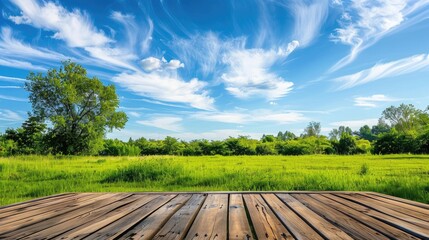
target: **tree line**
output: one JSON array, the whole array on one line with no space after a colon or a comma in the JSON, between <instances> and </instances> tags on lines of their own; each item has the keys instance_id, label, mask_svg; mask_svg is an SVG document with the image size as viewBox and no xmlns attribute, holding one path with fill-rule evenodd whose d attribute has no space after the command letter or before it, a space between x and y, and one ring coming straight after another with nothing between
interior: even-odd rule
<instances>
[{"instance_id":1,"label":"tree line","mask_svg":"<svg viewBox=\"0 0 429 240\"><path fill-rule=\"evenodd\" d=\"M0 155L5 156L21 154L101 155L122 156L155 155L182 155L189 156L212 155L277 155L334 154L348 155L355 154L397 154L402 153L429 154L429 107L421 110L408 103L389 107L383 111L377 124L373 126L364 125L357 132L346 126L341 126L332 130L327 137L321 134L321 123L311 121L299 136L289 131L280 132L276 135L264 135L258 140L246 136L232 137L219 141L201 139L186 141L168 136L164 140L147 139L143 137L126 141L105 138L106 132L123 128L128 119L125 113L117 110L119 106L119 100L113 85L106 86L96 77L89 78L84 67L66 60L59 69L51 69L45 75L30 73L25 84L25 89L30 92L29 99L33 107L28 118L19 128L14 129L10 128L0 135Z\"/></svg>"}]
</instances>

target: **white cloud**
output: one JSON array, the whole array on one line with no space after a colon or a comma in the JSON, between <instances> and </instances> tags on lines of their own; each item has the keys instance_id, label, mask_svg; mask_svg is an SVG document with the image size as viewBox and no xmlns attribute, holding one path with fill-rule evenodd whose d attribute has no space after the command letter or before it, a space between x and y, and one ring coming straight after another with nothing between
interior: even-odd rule
<instances>
[{"instance_id":1,"label":"white cloud","mask_svg":"<svg viewBox=\"0 0 429 240\"><path fill-rule=\"evenodd\" d=\"M274 64L280 60L285 58L299 45L297 41L290 42L286 49L279 48L277 51L272 50L254 49L233 49L224 54L222 61L227 67L226 71L221 77L226 86L226 90L231 94L238 98L247 98L253 96L262 96L269 100L274 100L282 97L289 93L292 89L293 83L287 81L270 70Z\"/></svg>"},{"instance_id":2,"label":"white cloud","mask_svg":"<svg viewBox=\"0 0 429 240\"><path fill-rule=\"evenodd\" d=\"M109 64L112 64L107 66L112 67L111 65L123 68L132 70L137 71L137 69L134 65L129 62L137 59L137 56L133 53L126 49L107 47L85 47L84 49L94 58L104 61ZM98 61L97 60L96 64L100 64ZM92 61L95 59L89 59ZM105 64L106 63L101 63L101 64Z\"/></svg>"},{"instance_id":3,"label":"white cloud","mask_svg":"<svg viewBox=\"0 0 429 240\"><path fill-rule=\"evenodd\" d=\"M369 47L388 34L396 30L403 29L412 24L414 24L428 18L429 10L423 8L429 1L415 1L393 0L361 0L357 1L351 1L351 5L350 9L345 9L344 17L340 20L341 27L336 29L334 34L331 36L333 41L342 43L351 46L351 50L349 54L335 64L329 71L335 71L349 64L358 56L360 52Z\"/></svg>"},{"instance_id":4,"label":"white cloud","mask_svg":"<svg viewBox=\"0 0 429 240\"><path fill-rule=\"evenodd\" d=\"M22 89L22 87L20 86L0 86L0 89Z\"/></svg>"},{"instance_id":5,"label":"white cloud","mask_svg":"<svg viewBox=\"0 0 429 240\"><path fill-rule=\"evenodd\" d=\"M161 68L161 60L157 58L153 57L149 57L142 60L141 61L141 65L144 70L148 72Z\"/></svg>"},{"instance_id":6,"label":"white cloud","mask_svg":"<svg viewBox=\"0 0 429 240\"><path fill-rule=\"evenodd\" d=\"M207 84L194 78L189 81L185 81L180 78L175 71L155 71L148 73L143 72L127 73L121 73L112 78L112 80L128 90L138 95L155 99L161 101L187 104L195 108L206 110L213 110L214 99L208 96L208 92L204 89Z\"/></svg>"},{"instance_id":7,"label":"white cloud","mask_svg":"<svg viewBox=\"0 0 429 240\"><path fill-rule=\"evenodd\" d=\"M141 120L136 122L138 123L147 126L155 127L158 128L171 131L178 132L183 131L183 126L182 128L181 123L183 119L179 117L167 116L161 116L157 117L154 117L149 120Z\"/></svg>"},{"instance_id":8,"label":"white cloud","mask_svg":"<svg viewBox=\"0 0 429 240\"><path fill-rule=\"evenodd\" d=\"M140 29L135 23L131 23L132 16L113 12L112 18L122 23L129 38L127 42L126 46L121 46L122 42L116 42L112 39L106 36L104 32L95 27L86 13L76 9L70 11L57 3L48 1L41 2L33 0L15 0L11 1L21 10L21 15L8 18L18 24L26 24L48 31L54 32L53 38L65 41L68 46L74 48L83 48L91 57L81 56L83 60L95 65L113 68L117 67L136 71L137 69L131 62L138 59L133 47L138 41L136 31Z\"/></svg>"},{"instance_id":9,"label":"white cloud","mask_svg":"<svg viewBox=\"0 0 429 240\"><path fill-rule=\"evenodd\" d=\"M127 115L129 115L133 117L139 117L142 115L140 113L133 111L129 111L128 113L127 111Z\"/></svg>"},{"instance_id":10,"label":"white cloud","mask_svg":"<svg viewBox=\"0 0 429 240\"><path fill-rule=\"evenodd\" d=\"M28 100L29 99L23 98L19 98L17 97L4 95L0 94L0 99L8 100L13 101L27 102ZM1 86L0 88L2 88Z\"/></svg>"},{"instance_id":11,"label":"white cloud","mask_svg":"<svg viewBox=\"0 0 429 240\"><path fill-rule=\"evenodd\" d=\"M0 74L0 80L2 80L10 82L26 82L27 80L23 78L14 77L6 76L1 76Z\"/></svg>"},{"instance_id":12,"label":"white cloud","mask_svg":"<svg viewBox=\"0 0 429 240\"><path fill-rule=\"evenodd\" d=\"M372 108L377 107L377 104L383 102L390 102L397 101L397 100L386 96L381 94L377 94L367 97L356 97L354 100L355 104L353 105L363 107L368 107Z\"/></svg>"},{"instance_id":13,"label":"white cloud","mask_svg":"<svg viewBox=\"0 0 429 240\"><path fill-rule=\"evenodd\" d=\"M256 110L245 112L201 112L193 114L192 117L201 120L217 122L230 123L241 124L257 122L271 122L279 124L289 124L308 120L302 113L289 111L285 112L271 112L273 111L258 109L260 110Z\"/></svg>"},{"instance_id":14,"label":"white cloud","mask_svg":"<svg viewBox=\"0 0 429 240\"><path fill-rule=\"evenodd\" d=\"M184 66L185 65L178 60L174 59L173 59L171 60L167 63L165 65L166 68L170 69L174 69L183 68Z\"/></svg>"},{"instance_id":15,"label":"white cloud","mask_svg":"<svg viewBox=\"0 0 429 240\"><path fill-rule=\"evenodd\" d=\"M365 125L371 126L376 125L377 125L378 121L378 119L376 118L372 118L370 119L352 120L347 121L343 121L333 122L328 125L330 125L334 127L345 126L345 127L349 127L353 130L357 130L361 127Z\"/></svg>"},{"instance_id":16,"label":"white cloud","mask_svg":"<svg viewBox=\"0 0 429 240\"><path fill-rule=\"evenodd\" d=\"M309 45L318 35L321 28L327 17L328 13L328 0L316 0L307 5L304 1L296 1L292 6L292 14L294 15L295 19L293 37L293 39L297 39L302 47Z\"/></svg>"},{"instance_id":17,"label":"white cloud","mask_svg":"<svg viewBox=\"0 0 429 240\"><path fill-rule=\"evenodd\" d=\"M32 63L25 61L16 60L12 59L4 59L0 58L0 64L1 66L5 66L15 68L30 70L39 70L44 71L47 69L44 67L32 64Z\"/></svg>"},{"instance_id":18,"label":"white cloud","mask_svg":"<svg viewBox=\"0 0 429 240\"><path fill-rule=\"evenodd\" d=\"M390 77L397 76L421 70L429 66L429 54L420 54L394 61L380 64L376 64L376 65L372 67L353 74L343 76L333 79L342 85L337 89L341 90L350 88L380 79Z\"/></svg>"},{"instance_id":19,"label":"white cloud","mask_svg":"<svg viewBox=\"0 0 429 240\"><path fill-rule=\"evenodd\" d=\"M87 15L87 14L77 9L69 11L62 6L53 2L40 2L33 0L12 0L13 3L21 9L21 16L13 16L9 18L17 24L29 24L33 26L54 32L53 38L65 40L70 47L86 47L101 46L112 41L101 31L95 28Z\"/></svg>"},{"instance_id":20,"label":"white cloud","mask_svg":"<svg viewBox=\"0 0 429 240\"><path fill-rule=\"evenodd\" d=\"M142 60L141 61L141 65L143 69L147 72L149 72L160 69L164 69L175 70L179 68L183 68L184 66L185 65L178 60L177 59L173 59L168 62L164 58L160 59L153 57L149 57Z\"/></svg>"},{"instance_id":21,"label":"white cloud","mask_svg":"<svg viewBox=\"0 0 429 240\"><path fill-rule=\"evenodd\" d=\"M34 48L28 45L24 44L19 40L14 38L13 35L12 29L8 27L2 27L0 37L0 47L1 55L15 58L18 57L28 58L28 57L40 59L57 60L63 60L67 58L67 57L63 55L46 49L40 48Z\"/></svg>"},{"instance_id":22,"label":"white cloud","mask_svg":"<svg viewBox=\"0 0 429 240\"><path fill-rule=\"evenodd\" d=\"M23 119L18 113L7 109L0 109L0 121L22 121Z\"/></svg>"},{"instance_id":23,"label":"white cloud","mask_svg":"<svg viewBox=\"0 0 429 240\"><path fill-rule=\"evenodd\" d=\"M219 57L223 49L227 43L222 42L218 39L217 35L211 32L209 32L203 35L199 34L193 36L188 39L179 38L175 38L171 43L171 48L175 53L184 63L188 69L196 69L201 72L203 76L207 76L208 74L213 73L216 68L219 61Z\"/></svg>"}]
</instances>

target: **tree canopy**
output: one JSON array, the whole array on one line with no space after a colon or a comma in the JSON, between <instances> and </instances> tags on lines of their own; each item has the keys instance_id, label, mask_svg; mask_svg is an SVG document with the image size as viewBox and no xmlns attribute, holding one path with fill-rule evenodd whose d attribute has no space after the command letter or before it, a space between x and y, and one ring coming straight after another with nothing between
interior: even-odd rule
<instances>
[{"instance_id":1,"label":"tree canopy","mask_svg":"<svg viewBox=\"0 0 429 240\"><path fill-rule=\"evenodd\" d=\"M40 73L30 73L27 79L29 80L25 85L25 89L30 92L29 99L32 105L32 111L31 116L44 121L48 122L47 141L53 153L70 154L89 154L96 153L102 148L104 136L107 130L120 129L124 127L127 121L127 117L125 113L120 111L116 111L119 105L119 100L114 85L104 86L102 82L96 77L88 78L86 70L82 66L66 60L59 69L51 69L44 75Z\"/></svg>"}]
</instances>

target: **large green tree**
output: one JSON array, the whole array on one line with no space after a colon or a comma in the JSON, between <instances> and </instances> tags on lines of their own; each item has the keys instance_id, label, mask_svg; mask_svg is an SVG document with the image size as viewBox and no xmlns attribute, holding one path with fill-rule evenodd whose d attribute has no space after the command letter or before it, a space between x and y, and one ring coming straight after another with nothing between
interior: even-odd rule
<instances>
[{"instance_id":1,"label":"large green tree","mask_svg":"<svg viewBox=\"0 0 429 240\"><path fill-rule=\"evenodd\" d=\"M27 79L29 80L25 85L25 89L30 92L29 98L33 109L31 116L32 116L47 122L49 127L46 138L46 142L53 153L70 154L93 154L98 152L102 147L103 141L106 131L115 129L122 129L127 121L127 115L123 112L117 111L119 104L119 100L113 85L106 86L96 77L88 78L85 68L73 62L67 61L58 69L52 69L48 71L46 75L39 73L30 73Z\"/></svg>"},{"instance_id":2,"label":"large green tree","mask_svg":"<svg viewBox=\"0 0 429 240\"><path fill-rule=\"evenodd\" d=\"M416 133L422 129L425 126L429 124L429 116L427 112L420 110L416 108L411 104L405 105L407 104L402 104L398 107L392 106L387 108L383 111L382 115L384 119L388 120L391 124L391 126L395 128L398 132L403 133Z\"/></svg>"}]
</instances>

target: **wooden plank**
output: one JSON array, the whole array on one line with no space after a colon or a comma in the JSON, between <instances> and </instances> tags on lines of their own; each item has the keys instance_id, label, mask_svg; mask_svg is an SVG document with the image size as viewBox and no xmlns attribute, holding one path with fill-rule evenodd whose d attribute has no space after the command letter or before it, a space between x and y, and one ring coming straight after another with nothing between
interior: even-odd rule
<instances>
[{"instance_id":1,"label":"wooden plank","mask_svg":"<svg viewBox=\"0 0 429 240\"><path fill-rule=\"evenodd\" d=\"M62 208L64 204L73 203L73 202L88 196L96 196L93 194L81 193L83 194L78 194L66 196L57 199L53 199L49 201L32 205L25 206L21 208L14 210L0 213L0 223L5 223L4 219L11 216L14 220L18 220L24 218L26 218L30 216L37 215L41 212L45 212L47 211L54 210L58 204Z\"/></svg>"},{"instance_id":2,"label":"wooden plank","mask_svg":"<svg viewBox=\"0 0 429 240\"><path fill-rule=\"evenodd\" d=\"M420 226L424 228L428 226L428 223L424 221L414 217L402 213L383 206L381 206L380 202L373 199L367 198L361 195L354 193L356 194L334 194L337 196L342 197L366 206L368 207L384 213L402 220L407 221L415 225L416 225Z\"/></svg>"},{"instance_id":3,"label":"wooden plank","mask_svg":"<svg viewBox=\"0 0 429 240\"><path fill-rule=\"evenodd\" d=\"M267 203L271 208L277 216L283 223L295 238L302 239L312 239L316 240L318 239L322 240L323 238L310 226L294 212L273 194L261 194Z\"/></svg>"},{"instance_id":4,"label":"wooden plank","mask_svg":"<svg viewBox=\"0 0 429 240\"><path fill-rule=\"evenodd\" d=\"M228 194L209 194L206 199L187 235L186 239L227 239L227 222L228 200Z\"/></svg>"},{"instance_id":5,"label":"wooden plank","mask_svg":"<svg viewBox=\"0 0 429 240\"><path fill-rule=\"evenodd\" d=\"M304 219L315 229L327 239L347 239L351 240L352 238L343 231L326 220L308 208L296 199L291 196L292 195L286 194L276 194L287 206Z\"/></svg>"},{"instance_id":6,"label":"wooden plank","mask_svg":"<svg viewBox=\"0 0 429 240\"><path fill-rule=\"evenodd\" d=\"M384 198L375 195L365 194L358 194L361 195L374 199L381 202L383 206L387 207L391 209L408 215L413 216L422 220L427 221L429 222L429 211L428 209L424 209L413 205L407 204L400 202Z\"/></svg>"},{"instance_id":7,"label":"wooden plank","mask_svg":"<svg viewBox=\"0 0 429 240\"><path fill-rule=\"evenodd\" d=\"M61 215L65 213L73 211L83 206L91 203L97 201L110 197L112 195L106 194L102 194L104 195L99 195L94 197L90 195L84 197L76 201L72 204L65 204L62 208L53 210L54 211L41 212L40 214L21 219L17 221L11 221L5 224L2 224L1 228L2 232L9 232L35 223L36 222L42 221L46 219ZM13 220L13 218L10 219Z\"/></svg>"},{"instance_id":8,"label":"wooden plank","mask_svg":"<svg viewBox=\"0 0 429 240\"><path fill-rule=\"evenodd\" d=\"M280 221L259 194L244 194L243 197L245 201L246 207L248 209L251 220L256 234L257 239L278 239L276 240L285 239L294 239L291 234Z\"/></svg>"},{"instance_id":9,"label":"wooden plank","mask_svg":"<svg viewBox=\"0 0 429 240\"><path fill-rule=\"evenodd\" d=\"M62 193L60 194L59 194L43 197L30 200L7 205L3 206L0 206L0 213L3 213L9 211L15 210L29 206L34 206L39 204L48 202L52 200L57 199L63 198L69 196L78 195L75 193Z\"/></svg>"},{"instance_id":10,"label":"wooden plank","mask_svg":"<svg viewBox=\"0 0 429 240\"><path fill-rule=\"evenodd\" d=\"M372 217L378 220L397 228L419 237L424 238L429 238L429 232L427 228L423 228L415 225L406 221L401 220L391 216L359 204L331 194L326 196L341 203L351 208L364 214ZM380 225L376 225L382 229Z\"/></svg>"},{"instance_id":11,"label":"wooden plank","mask_svg":"<svg viewBox=\"0 0 429 240\"><path fill-rule=\"evenodd\" d=\"M84 238L89 240L93 239L115 239L123 234L128 230L138 223L144 219L156 210L168 202L172 199L178 195L161 195L139 208L129 213L123 217L102 228L97 231L95 231L89 235Z\"/></svg>"},{"instance_id":12,"label":"wooden plank","mask_svg":"<svg viewBox=\"0 0 429 240\"><path fill-rule=\"evenodd\" d=\"M379 193L375 192L367 192L366 194L370 195L381 196L379 197L390 199L396 201L403 202L403 203L415 206L426 209L429 209L429 204L427 204L410 200L393 196Z\"/></svg>"},{"instance_id":13,"label":"wooden plank","mask_svg":"<svg viewBox=\"0 0 429 240\"><path fill-rule=\"evenodd\" d=\"M193 194L189 201L174 214L161 229L154 237L154 239L172 240L179 239L183 239L190 227L198 213L207 195L205 194Z\"/></svg>"},{"instance_id":14,"label":"wooden plank","mask_svg":"<svg viewBox=\"0 0 429 240\"><path fill-rule=\"evenodd\" d=\"M101 216L97 218L92 221L74 228L55 237L57 239L76 239L83 238L100 229L119 219L123 217L144 205L156 198L160 195L146 195L148 196L142 195L137 200L119 208L114 209L106 214Z\"/></svg>"},{"instance_id":15,"label":"wooden plank","mask_svg":"<svg viewBox=\"0 0 429 240\"><path fill-rule=\"evenodd\" d=\"M324 204L305 194L292 194L293 197L297 199L302 203L315 212L319 215L328 220L340 228L354 239L389 239L383 235L379 232L367 227L356 220L346 215L339 211Z\"/></svg>"},{"instance_id":16,"label":"wooden plank","mask_svg":"<svg viewBox=\"0 0 429 240\"><path fill-rule=\"evenodd\" d=\"M154 236L169 219L175 212L179 209L191 198L191 194L180 194L169 202L154 212L149 216L145 219L127 231L125 235L121 236L121 239L152 239Z\"/></svg>"},{"instance_id":17,"label":"wooden plank","mask_svg":"<svg viewBox=\"0 0 429 240\"><path fill-rule=\"evenodd\" d=\"M94 219L94 217L99 216L100 209L115 207L109 204L120 202L124 204L121 200L128 199L132 194L119 193L121 194L115 194L108 198L100 200L84 206L74 211L68 212L52 218L46 219L16 230L11 232L5 236L6 238L17 239L29 239L52 238L62 233L75 227L83 224L89 220L87 219Z\"/></svg>"},{"instance_id":18,"label":"wooden plank","mask_svg":"<svg viewBox=\"0 0 429 240\"><path fill-rule=\"evenodd\" d=\"M339 197L335 196L331 194L311 194L310 196L321 202L322 202L331 207L346 214L351 217L359 221L369 227L375 229L388 237L392 239L407 239L411 240L414 239L418 239L412 235L374 218L369 215L367 215L368 211L373 211L375 210L368 209L355 203L351 202ZM355 204L360 211L356 210Z\"/></svg>"},{"instance_id":19,"label":"wooden plank","mask_svg":"<svg viewBox=\"0 0 429 240\"><path fill-rule=\"evenodd\" d=\"M253 239L252 234L245 210L244 203L242 198L242 194L230 194L229 197L229 239L234 240Z\"/></svg>"}]
</instances>

